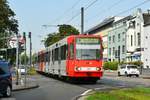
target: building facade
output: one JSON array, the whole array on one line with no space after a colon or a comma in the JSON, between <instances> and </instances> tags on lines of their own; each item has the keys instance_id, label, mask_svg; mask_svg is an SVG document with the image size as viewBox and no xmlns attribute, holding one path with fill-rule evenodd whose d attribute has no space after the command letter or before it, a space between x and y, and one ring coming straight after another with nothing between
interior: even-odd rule
<instances>
[{"instance_id":1,"label":"building facade","mask_svg":"<svg viewBox=\"0 0 150 100\"><path fill-rule=\"evenodd\" d=\"M143 19L145 19L144 26L144 32L143 36L144 34L143 39L143 50L142 55L143 67L146 68L150 68L150 12L148 17L147 15L143 17L147 17Z\"/></svg>"},{"instance_id":2,"label":"building facade","mask_svg":"<svg viewBox=\"0 0 150 100\"><path fill-rule=\"evenodd\" d=\"M103 37L104 51L103 53L104 57L104 61L122 61L127 62L138 61L142 61L143 63L143 67L145 68L149 68L150 66L150 57L149 53L150 48L148 44L150 44L150 12L148 13L143 13L141 9L137 9L134 13L128 16L124 17L116 17L108 18L101 22L101 23L85 32L85 33L97 35L101 35Z\"/></svg>"},{"instance_id":3,"label":"building facade","mask_svg":"<svg viewBox=\"0 0 150 100\"><path fill-rule=\"evenodd\" d=\"M128 19L129 21L132 17L133 16L128 16L126 17L121 19L113 23L112 28L109 32L108 30L108 38L107 36L108 40L108 54L107 52L108 56L108 61L120 61L118 62L122 61L125 61L126 59L126 47L127 49L126 44L126 37L127 27Z\"/></svg>"},{"instance_id":4,"label":"building facade","mask_svg":"<svg viewBox=\"0 0 150 100\"><path fill-rule=\"evenodd\" d=\"M117 21L118 20L122 18L120 17L110 17L112 18L108 18L103 21L99 24L85 32L87 34L101 35L103 38L103 45L104 49L103 54L104 61L107 61L108 59L107 55L108 56L107 52L108 53L107 47L108 49L108 42L107 44L108 40L107 41L108 37L107 39L108 31L112 29L112 26L113 22Z\"/></svg>"}]
</instances>

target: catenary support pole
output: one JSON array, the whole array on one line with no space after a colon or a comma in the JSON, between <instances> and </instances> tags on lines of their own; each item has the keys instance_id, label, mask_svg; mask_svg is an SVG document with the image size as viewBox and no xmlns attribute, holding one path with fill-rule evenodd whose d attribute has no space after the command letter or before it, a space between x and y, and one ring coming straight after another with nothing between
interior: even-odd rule
<instances>
[{"instance_id":1,"label":"catenary support pole","mask_svg":"<svg viewBox=\"0 0 150 100\"><path fill-rule=\"evenodd\" d=\"M84 7L82 7L81 10L81 33L79 34L84 34Z\"/></svg>"}]
</instances>

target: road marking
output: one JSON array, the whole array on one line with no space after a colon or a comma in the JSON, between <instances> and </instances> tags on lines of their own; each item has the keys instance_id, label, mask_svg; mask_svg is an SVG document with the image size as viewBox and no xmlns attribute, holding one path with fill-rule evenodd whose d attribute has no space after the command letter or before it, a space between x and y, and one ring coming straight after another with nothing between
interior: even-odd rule
<instances>
[{"instance_id":1,"label":"road marking","mask_svg":"<svg viewBox=\"0 0 150 100\"><path fill-rule=\"evenodd\" d=\"M83 96L92 91L94 90L90 89L88 90L87 90L80 95Z\"/></svg>"},{"instance_id":2,"label":"road marking","mask_svg":"<svg viewBox=\"0 0 150 100\"><path fill-rule=\"evenodd\" d=\"M1 99L0 100L16 100L16 98L3 98Z\"/></svg>"}]
</instances>

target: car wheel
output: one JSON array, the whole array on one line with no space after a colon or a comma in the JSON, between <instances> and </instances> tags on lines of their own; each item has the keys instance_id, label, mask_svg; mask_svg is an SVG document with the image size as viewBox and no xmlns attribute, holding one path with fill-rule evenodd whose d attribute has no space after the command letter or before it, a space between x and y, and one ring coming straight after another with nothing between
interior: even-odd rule
<instances>
[{"instance_id":1,"label":"car wheel","mask_svg":"<svg viewBox=\"0 0 150 100\"><path fill-rule=\"evenodd\" d=\"M120 73L121 72L118 72L118 76L121 76Z\"/></svg>"},{"instance_id":2,"label":"car wheel","mask_svg":"<svg viewBox=\"0 0 150 100\"><path fill-rule=\"evenodd\" d=\"M139 75L136 75L136 77L139 77Z\"/></svg>"},{"instance_id":3,"label":"car wheel","mask_svg":"<svg viewBox=\"0 0 150 100\"><path fill-rule=\"evenodd\" d=\"M9 85L7 87L6 85L6 89L3 95L6 97L10 97L11 95L11 88Z\"/></svg>"},{"instance_id":4,"label":"car wheel","mask_svg":"<svg viewBox=\"0 0 150 100\"><path fill-rule=\"evenodd\" d=\"M129 77L128 76L127 71L126 73L125 71L125 76Z\"/></svg>"}]
</instances>

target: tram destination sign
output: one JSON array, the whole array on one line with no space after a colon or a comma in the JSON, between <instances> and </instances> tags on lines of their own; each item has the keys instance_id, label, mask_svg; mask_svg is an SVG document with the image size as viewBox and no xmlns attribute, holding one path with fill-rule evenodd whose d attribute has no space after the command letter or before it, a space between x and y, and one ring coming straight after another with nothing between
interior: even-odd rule
<instances>
[{"instance_id":1,"label":"tram destination sign","mask_svg":"<svg viewBox=\"0 0 150 100\"><path fill-rule=\"evenodd\" d=\"M79 44L99 44L100 43L100 39L98 38L77 38L76 43Z\"/></svg>"}]
</instances>

